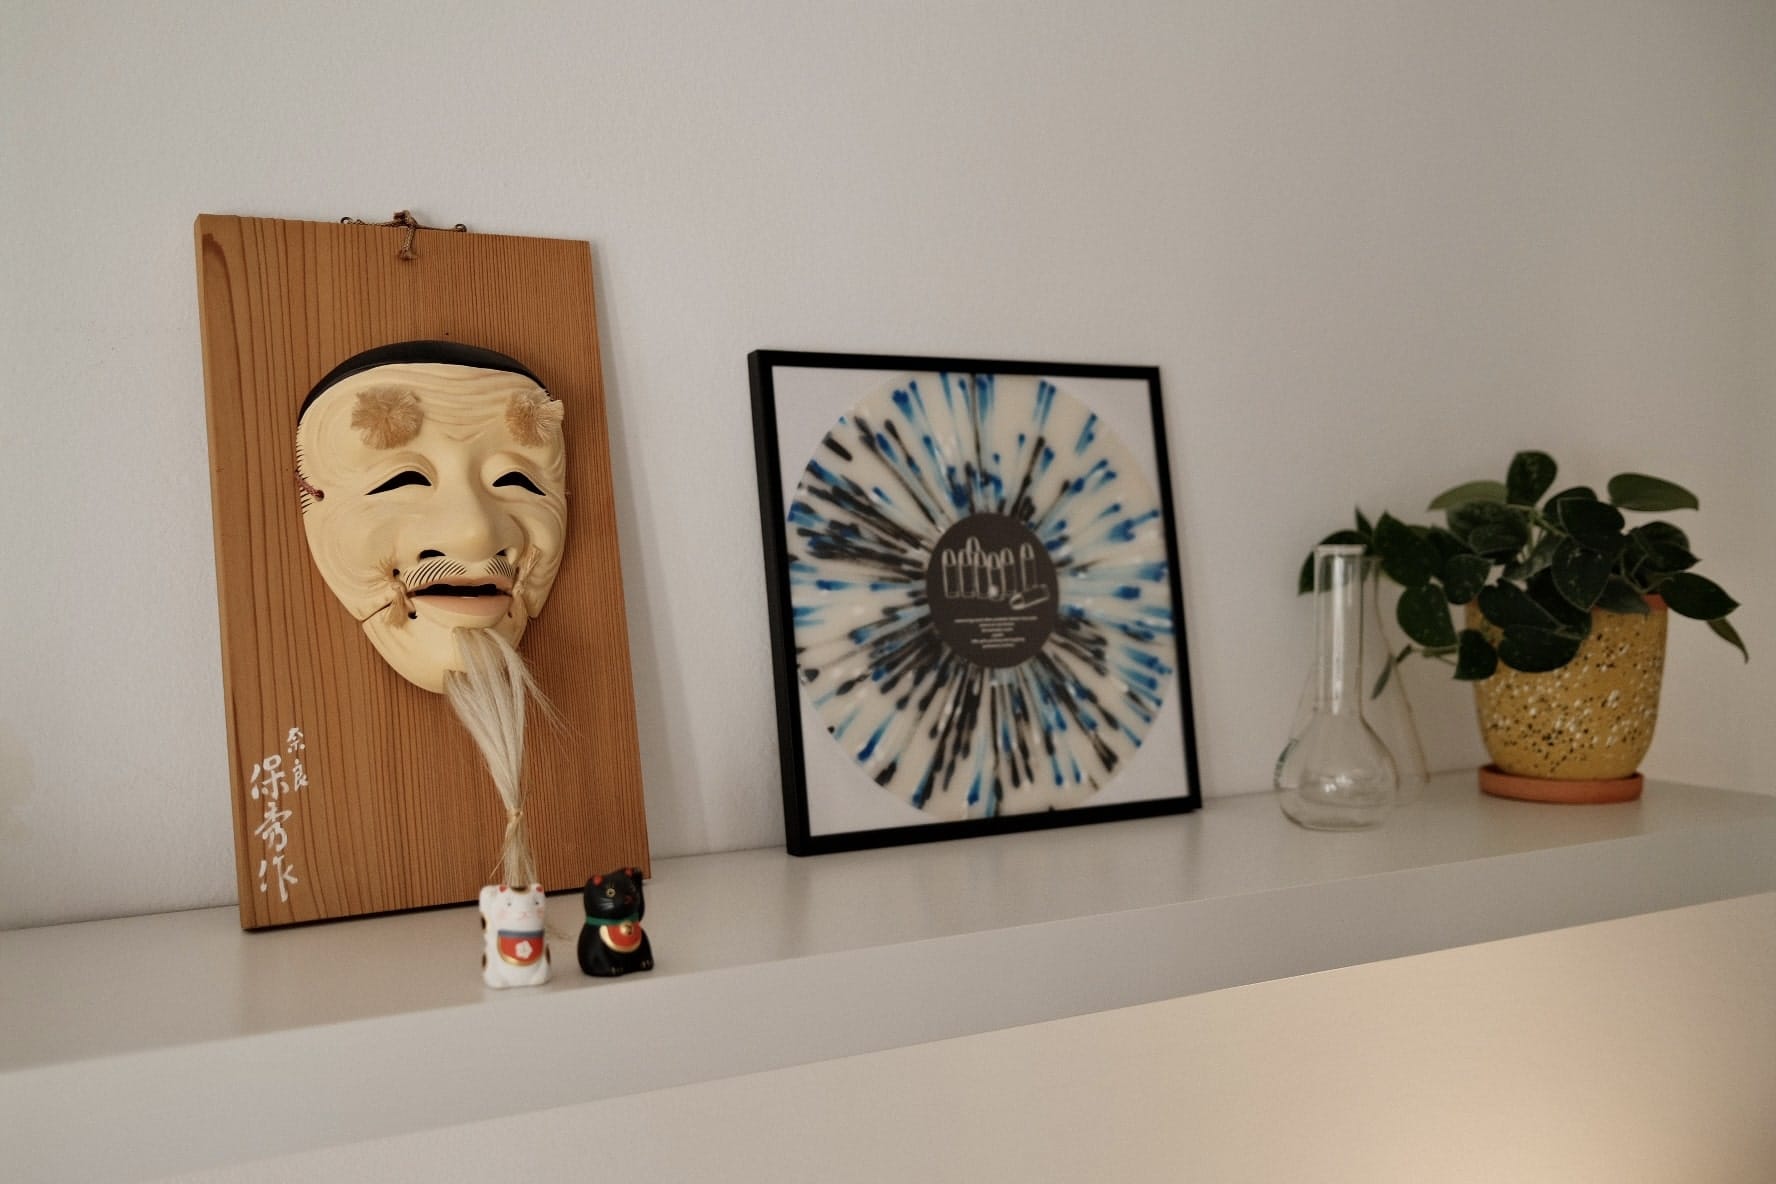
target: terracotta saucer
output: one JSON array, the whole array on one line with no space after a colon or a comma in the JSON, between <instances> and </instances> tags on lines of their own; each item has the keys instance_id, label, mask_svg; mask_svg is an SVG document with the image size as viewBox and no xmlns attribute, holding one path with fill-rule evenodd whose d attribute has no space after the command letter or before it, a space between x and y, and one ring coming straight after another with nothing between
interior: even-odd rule
<instances>
[{"instance_id":1,"label":"terracotta saucer","mask_svg":"<svg viewBox=\"0 0 1776 1184\"><path fill-rule=\"evenodd\" d=\"M1479 785L1482 791L1493 796L1528 801L1563 804L1603 804L1633 801L1641 798L1644 782L1643 776L1637 772L1627 777L1601 780L1561 780L1538 778L1504 773L1493 764L1478 769Z\"/></svg>"}]
</instances>

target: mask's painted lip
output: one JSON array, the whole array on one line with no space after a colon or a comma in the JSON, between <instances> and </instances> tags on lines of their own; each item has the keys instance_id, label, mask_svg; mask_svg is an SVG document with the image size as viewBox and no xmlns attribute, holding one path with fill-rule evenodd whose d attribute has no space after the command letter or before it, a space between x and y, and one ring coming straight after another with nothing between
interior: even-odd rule
<instances>
[{"instance_id":1,"label":"mask's painted lip","mask_svg":"<svg viewBox=\"0 0 1776 1184\"><path fill-rule=\"evenodd\" d=\"M474 596L418 595L411 597L415 610L443 623L473 627L496 624L504 619L511 605L511 595L504 593Z\"/></svg>"}]
</instances>

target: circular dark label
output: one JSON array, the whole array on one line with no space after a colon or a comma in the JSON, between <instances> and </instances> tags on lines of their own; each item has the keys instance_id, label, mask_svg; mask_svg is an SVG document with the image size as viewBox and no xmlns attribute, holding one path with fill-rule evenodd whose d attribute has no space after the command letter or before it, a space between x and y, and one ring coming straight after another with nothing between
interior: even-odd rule
<instances>
[{"instance_id":1,"label":"circular dark label","mask_svg":"<svg viewBox=\"0 0 1776 1184\"><path fill-rule=\"evenodd\" d=\"M996 513L978 513L962 519L940 536L925 573L928 604L937 633L955 654L977 665L1000 668L1017 666L1038 653L1056 626L1058 615L1058 584L1054 564L1036 534L1016 519Z\"/></svg>"}]
</instances>

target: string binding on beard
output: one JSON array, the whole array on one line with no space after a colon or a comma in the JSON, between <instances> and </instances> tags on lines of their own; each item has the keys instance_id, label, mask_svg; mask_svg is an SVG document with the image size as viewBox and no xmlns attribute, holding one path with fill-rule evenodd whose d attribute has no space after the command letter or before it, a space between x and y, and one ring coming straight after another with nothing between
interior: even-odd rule
<instances>
[{"instance_id":1,"label":"string binding on beard","mask_svg":"<svg viewBox=\"0 0 1776 1184\"><path fill-rule=\"evenodd\" d=\"M503 870L503 884L527 886L539 882L534 858L529 842L521 777L524 753L526 700L532 697L548 719L556 719L553 708L539 691L524 662L511 643L493 629L453 629L461 670L447 670L443 687L450 704L480 750L507 815L497 870Z\"/></svg>"}]
</instances>

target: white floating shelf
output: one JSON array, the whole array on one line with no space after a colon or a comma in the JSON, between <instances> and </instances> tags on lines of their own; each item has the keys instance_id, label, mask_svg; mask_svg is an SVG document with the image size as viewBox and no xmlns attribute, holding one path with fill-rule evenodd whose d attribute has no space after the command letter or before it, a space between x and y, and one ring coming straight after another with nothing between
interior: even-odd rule
<instances>
[{"instance_id":1,"label":"white floating shelf","mask_svg":"<svg viewBox=\"0 0 1776 1184\"><path fill-rule=\"evenodd\" d=\"M571 938L552 941L556 978L546 988L497 992L479 986L479 924L473 907L243 934L232 907L0 933L0 1111L8 1115L8 1165L26 1178L140 1178L779 1068L1776 889L1776 798L1652 781L1642 802L1602 807L1542 807L1481 797L1470 773L1436 778L1422 800L1373 833L1313 834L1287 824L1268 794L1215 799L1195 815L802 859L765 849L657 861L645 919L659 968L620 980L588 980L577 971ZM551 899L554 928L580 925L577 900Z\"/></svg>"}]
</instances>

